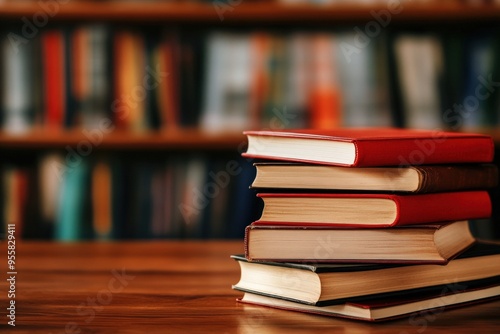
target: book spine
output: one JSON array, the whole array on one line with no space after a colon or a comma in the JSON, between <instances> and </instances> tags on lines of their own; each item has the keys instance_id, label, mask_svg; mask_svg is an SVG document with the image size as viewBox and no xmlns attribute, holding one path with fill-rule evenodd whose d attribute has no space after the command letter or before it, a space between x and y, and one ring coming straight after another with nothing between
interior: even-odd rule
<instances>
[{"instance_id":1,"label":"book spine","mask_svg":"<svg viewBox=\"0 0 500 334\"><path fill-rule=\"evenodd\" d=\"M45 86L46 120L46 124L49 128L56 129L61 129L63 126L63 121L65 109L65 86L64 82L65 78L64 40L62 31L54 30L45 33L42 38L43 55L44 63Z\"/></svg>"},{"instance_id":2,"label":"book spine","mask_svg":"<svg viewBox=\"0 0 500 334\"><path fill-rule=\"evenodd\" d=\"M93 167L91 178L92 185L91 189L92 193L91 200L92 198L92 218L93 230L96 236L101 239L110 239L112 235L112 181L111 168L106 161L100 161Z\"/></svg>"},{"instance_id":3,"label":"book spine","mask_svg":"<svg viewBox=\"0 0 500 334\"><path fill-rule=\"evenodd\" d=\"M249 245L250 239L249 241L250 236L250 232L253 227L251 226L253 225L247 225L244 232L244 254L246 259L250 261L252 261L252 259L250 256L249 249Z\"/></svg>"},{"instance_id":4,"label":"book spine","mask_svg":"<svg viewBox=\"0 0 500 334\"><path fill-rule=\"evenodd\" d=\"M481 189L495 187L498 183L498 168L494 165L483 165L481 166L457 167L459 168L438 166L440 167L426 166L425 168L415 167L416 171L419 173L420 183L418 188L415 192L419 193L452 191L468 189Z\"/></svg>"},{"instance_id":5,"label":"book spine","mask_svg":"<svg viewBox=\"0 0 500 334\"><path fill-rule=\"evenodd\" d=\"M421 224L441 222L474 219L487 218L491 216L491 202L487 191L469 191L467 192L456 192L406 196L393 196L394 200L397 206L397 217L394 225L402 225Z\"/></svg>"}]
</instances>

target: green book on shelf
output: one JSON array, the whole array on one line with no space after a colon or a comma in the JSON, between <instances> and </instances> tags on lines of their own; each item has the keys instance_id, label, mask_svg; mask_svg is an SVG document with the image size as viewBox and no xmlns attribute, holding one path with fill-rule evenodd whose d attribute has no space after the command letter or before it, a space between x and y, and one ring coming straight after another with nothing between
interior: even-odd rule
<instances>
[{"instance_id":1,"label":"green book on shelf","mask_svg":"<svg viewBox=\"0 0 500 334\"><path fill-rule=\"evenodd\" d=\"M74 167L67 167L63 176L56 222L55 235L56 240L69 241L78 240L84 238L86 234L85 230L86 218L86 206L88 197L89 171L90 171L88 162L83 160Z\"/></svg>"}]
</instances>

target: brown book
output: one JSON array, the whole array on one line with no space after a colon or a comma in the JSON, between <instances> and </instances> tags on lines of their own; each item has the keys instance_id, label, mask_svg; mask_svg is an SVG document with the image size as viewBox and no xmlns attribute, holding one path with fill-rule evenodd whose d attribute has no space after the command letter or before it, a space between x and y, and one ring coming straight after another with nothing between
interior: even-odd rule
<instances>
[{"instance_id":1,"label":"brown book","mask_svg":"<svg viewBox=\"0 0 500 334\"><path fill-rule=\"evenodd\" d=\"M431 165L392 167L358 168L349 168L334 166L292 163L255 163L256 171L256 177L251 187L256 188L299 189L329 190L403 192L421 193L440 192L492 188L498 184L498 168L492 164L453 165Z\"/></svg>"},{"instance_id":2,"label":"brown book","mask_svg":"<svg viewBox=\"0 0 500 334\"><path fill-rule=\"evenodd\" d=\"M375 263L446 263L474 243L474 239L469 229L468 221L459 221L441 225L414 225L398 227L388 229L380 228L346 229L331 228L320 226L286 226L258 225L252 224L247 227L245 233L245 257L251 261L303 262L360 263L358 262Z\"/></svg>"},{"instance_id":3,"label":"brown book","mask_svg":"<svg viewBox=\"0 0 500 334\"><path fill-rule=\"evenodd\" d=\"M112 178L110 165L104 161L98 161L93 169L92 176L92 198L93 228L97 238L108 238L111 236L112 228L112 181L111 183Z\"/></svg>"}]
</instances>

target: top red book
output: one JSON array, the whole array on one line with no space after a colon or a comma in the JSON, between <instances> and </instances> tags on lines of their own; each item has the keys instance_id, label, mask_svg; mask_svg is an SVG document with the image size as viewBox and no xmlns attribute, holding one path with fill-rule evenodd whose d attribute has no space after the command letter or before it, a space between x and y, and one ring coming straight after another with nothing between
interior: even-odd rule
<instances>
[{"instance_id":1,"label":"top red book","mask_svg":"<svg viewBox=\"0 0 500 334\"><path fill-rule=\"evenodd\" d=\"M304 129L280 131L245 131L244 133L248 138L248 151L242 155L246 157L346 166L361 167L418 165L454 163L481 163L492 162L494 154L494 144L490 136L480 134L406 129L384 128L343 128L345 129L325 130Z\"/></svg>"}]
</instances>

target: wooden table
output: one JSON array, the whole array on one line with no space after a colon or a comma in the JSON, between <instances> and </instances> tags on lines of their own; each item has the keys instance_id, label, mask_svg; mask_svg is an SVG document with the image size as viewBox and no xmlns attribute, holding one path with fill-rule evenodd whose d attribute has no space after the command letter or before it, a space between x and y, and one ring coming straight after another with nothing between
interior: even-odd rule
<instances>
[{"instance_id":1,"label":"wooden table","mask_svg":"<svg viewBox=\"0 0 500 334\"><path fill-rule=\"evenodd\" d=\"M235 300L241 293L231 290L231 285L237 282L239 275L239 267L228 255L242 252L242 242L184 242L155 241L147 242L65 244L45 242L25 242L16 245L16 328L8 326L5 314L9 301L5 276L7 271L6 242L2 243L1 269L3 273L0 285L0 332L5 333L238 333L345 333L349 334L380 333L416 334L449 333L500 333L500 301L446 311L434 317L412 322L409 318L385 323L366 323L304 314L239 304Z\"/></svg>"}]
</instances>

